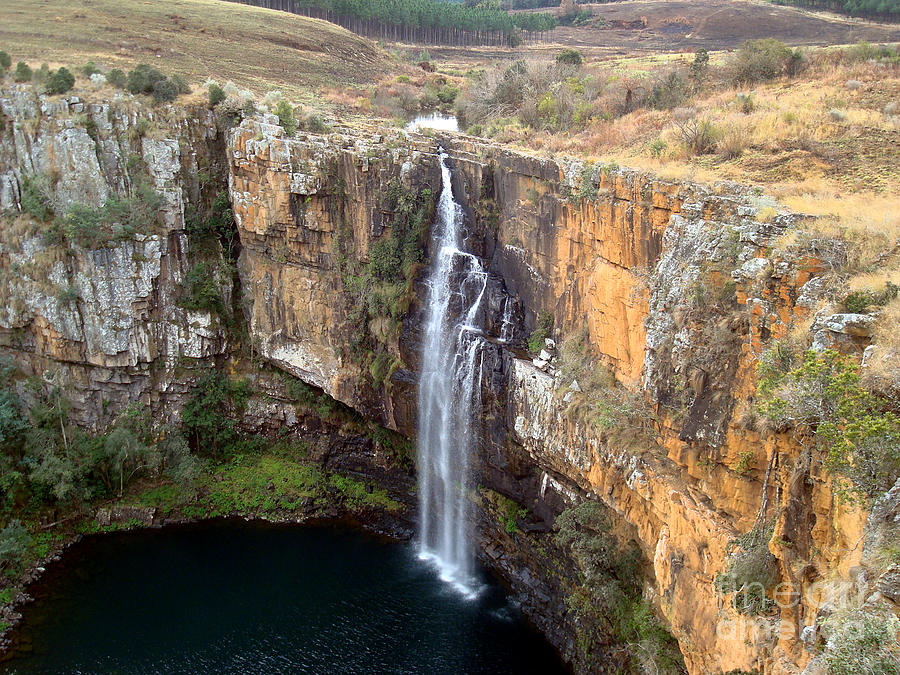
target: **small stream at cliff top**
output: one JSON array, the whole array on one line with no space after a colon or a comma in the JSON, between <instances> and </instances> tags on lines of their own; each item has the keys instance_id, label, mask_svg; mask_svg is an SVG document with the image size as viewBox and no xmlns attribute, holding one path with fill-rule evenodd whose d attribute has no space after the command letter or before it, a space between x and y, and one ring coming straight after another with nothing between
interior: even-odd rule
<instances>
[{"instance_id":1,"label":"small stream at cliff top","mask_svg":"<svg viewBox=\"0 0 900 675\"><path fill-rule=\"evenodd\" d=\"M456 116L437 113L433 113L428 115L422 115L415 118L407 124L406 129L408 131L419 132L424 129L432 129L455 132L459 130L458 120Z\"/></svg>"},{"instance_id":2,"label":"small stream at cliff top","mask_svg":"<svg viewBox=\"0 0 900 675\"><path fill-rule=\"evenodd\" d=\"M476 601L466 601L419 562L412 545L387 542L356 530L222 521L89 537L68 550L61 561L50 566L39 584L29 590L37 600L23 609L24 618L19 631L20 649L13 660L0 663L0 673L112 673L139 674L202 673L269 674L273 673L368 674L565 673L552 648L523 621L500 588L489 583Z\"/></svg>"},{"instance_id":3,"label":"small stream at cliff top","mask_svg":"<svg viewBox=\"0 0 900 675\"><path fill-rule=\"evenodd\" d=\"M472 575L472 552L469 540L468 504L469 454L476 445L478 436L476 412L480 412L483 333L480 327L483 300L487 286L488 276L479 259L466 250L465 221L462 207L454 200L451 173L447 163L448 156L441 149L440 156L442 183L431 240L432 260L427 279L426 313L418 403L418 487L420 515L420 557L435 564L443 580L450 583L466 597L473 598L479 593L477 580Z\"/></svg>"}]
</instances>

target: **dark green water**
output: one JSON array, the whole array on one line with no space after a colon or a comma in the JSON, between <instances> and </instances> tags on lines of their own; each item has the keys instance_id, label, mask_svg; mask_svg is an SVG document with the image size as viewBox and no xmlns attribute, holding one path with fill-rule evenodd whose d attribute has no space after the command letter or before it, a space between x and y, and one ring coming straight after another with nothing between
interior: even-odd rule
<instances>
[{"instance_id":1,"label":"dark green water","mask_svg":"<svg viewBox=\"0 0 900 675\"><path fill-rule=\"evenodd\" d=\"M498 586L488 585L476 600L465 600L438 580L434 572L417 560L411 545L386 543L361 533L322 527L303 528L229 522L93 537L68 550L62 562L50 568L33 594L38 600L25 608L18 658L0 664L0 673L422 673L427 675L477 673L565 673L549 645L523 622Z\"/></svg>"}]
</instances>

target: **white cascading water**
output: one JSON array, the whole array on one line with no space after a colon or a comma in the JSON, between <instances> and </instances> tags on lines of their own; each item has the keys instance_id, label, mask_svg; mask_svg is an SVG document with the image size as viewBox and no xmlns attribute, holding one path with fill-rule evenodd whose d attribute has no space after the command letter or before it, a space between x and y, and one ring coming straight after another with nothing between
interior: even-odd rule
<instances>
[{"instance_id":1,"label":"white cascading water","mask_svg":"<svg viewBox=\"0 0 900 675\"><path fill-rule=\"evenodd\" d=\"M420 526L420 557L436 563L442 579L451 583L467 596L475 593L467 518L468 456L477 440L477 424L472 413L480 407L483 333L478 325L480 310L487 286L487 274L478 258L464 250L463 211L453 198L450 170L446 163L447 155L441 150L442 188L432 235L435 254L428 280L427 316L422 358L422 373L419 386L418 451Z\"/></svg>"}]
</instances>

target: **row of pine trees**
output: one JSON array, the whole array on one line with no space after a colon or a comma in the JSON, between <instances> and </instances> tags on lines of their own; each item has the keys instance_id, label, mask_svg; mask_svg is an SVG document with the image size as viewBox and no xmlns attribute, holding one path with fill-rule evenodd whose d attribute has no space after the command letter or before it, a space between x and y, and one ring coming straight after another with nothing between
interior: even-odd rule
<instances>
[{"instance_id":1,"label":"row of pine trees","mask_svg":"<svg viewBox=\"0 0 900 675\"><path fill-rule=\"evenodd\" d=\"M523 42L539 41L556 26L556 18L548 13L528 13L512 14L497 8L436 0L236 0L247 4L296 13L333 22L361 35L375 39L429 44L515 46Z\"/></svg>"}]
</instances>

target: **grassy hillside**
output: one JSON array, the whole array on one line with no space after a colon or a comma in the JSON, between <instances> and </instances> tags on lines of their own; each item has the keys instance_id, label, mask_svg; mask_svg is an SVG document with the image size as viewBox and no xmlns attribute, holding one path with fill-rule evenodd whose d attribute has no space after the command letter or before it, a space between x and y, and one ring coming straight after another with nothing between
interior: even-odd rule
<instances>
[{"instance_id":1,"label":"grassy hillside","mask_svg":"<svg viewBox=\"0 0 900 675\"><path fill-rule=\"evenodd\" d=\"M127 68L144 61L167 71L174 71L196 84L210 76L221 81L231 80L258 93L274 88L296 97L309 88L338 83L365 83L377 80L393 69L391 58L374 43L327 22L218 0L171 0L135 1L111 0L68 0L63 3L44 0L21 0L6 4L0 24L0 48L10 53L14 61L23 60L36 64L46 61L53 65L79 65L91 60L108 68Z\"/></svg>"}]
</instances>

